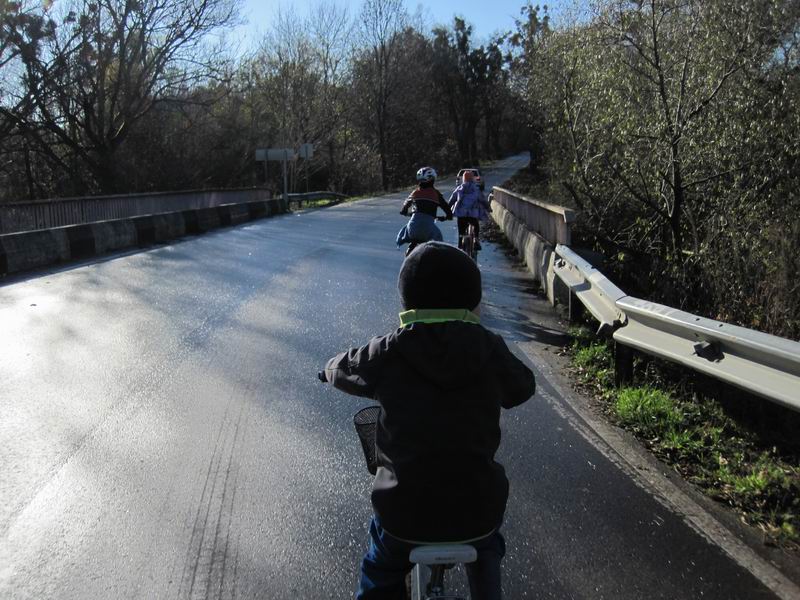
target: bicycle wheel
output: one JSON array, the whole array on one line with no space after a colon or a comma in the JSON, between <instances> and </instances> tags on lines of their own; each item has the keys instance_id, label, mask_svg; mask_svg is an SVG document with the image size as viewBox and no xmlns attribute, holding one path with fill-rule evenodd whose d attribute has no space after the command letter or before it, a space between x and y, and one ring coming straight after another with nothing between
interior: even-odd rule
<instances>
[{"instance_id":1,"label":"bicycle wheel","mask_svg":"<svg viewBox=\"0 0 800 600\"><path fill-rule=\"evenodd\" d=\"M474 259L474 238L468 234L468 235L463 236L462 249L467 255Z\"/></svg>"},{"instance_id":2,"label":"bicycle wheel","mask_svg":"<svg viewBox=\"0 0 800 600\"><path fill-rule=\"evenodd\" d=\"M476 260L477 253L476 246L476 241L475 230L474 225L470 224L467 230L467 234L464 239L464 251L474 260Z\"/></svg>"},{"instance_id":3,"label":"bicycle wheel","mask_svg":"<svg viewBox=\"0 0 800 600\"><path fill-rule=\"evenodd\" d=\"M406 600L425 600L427 595L426 592L427 579L430 574L429 569L423 565L414 565L414 568L408 574L406 578Z\"/></svg>"}]
</instances>

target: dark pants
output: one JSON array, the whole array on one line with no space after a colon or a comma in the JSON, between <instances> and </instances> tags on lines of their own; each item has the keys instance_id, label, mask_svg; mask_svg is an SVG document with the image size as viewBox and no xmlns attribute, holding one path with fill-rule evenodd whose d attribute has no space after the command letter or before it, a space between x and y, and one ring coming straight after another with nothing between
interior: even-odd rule
<instances>
[{"instance_id":1,"label":"dark pants","mask_svg":"<svg viewBox=\"0 0 800 600\"><path fill-rule=\"evenodd\" d=\"M462 244L461 237L467 234L468 225L471 224L475 227L476 244L479 238L480 224L478 219L474 217L457 217L457 223L459 238L459 248Z\"/></svg>"},{"instance_id":2,"label":"dark pants","mask_svg":"<svg viewBox=\"0 0 800 600\"><path fill-rule=\"evenodd\" d=\"M406 600L405 578L414 566L408 559L410 551L416 546L392 537L381 527L379 519L374 516L370 525L370 546L362 562L360 586L356 596L357 600ZM501 534L497 531L489 536L470 544L476 548L478 554L476 562L466 564L471 596L473 600L501 600L501 561L505 553L505 543Z\"/></svg>"}]
</instances>

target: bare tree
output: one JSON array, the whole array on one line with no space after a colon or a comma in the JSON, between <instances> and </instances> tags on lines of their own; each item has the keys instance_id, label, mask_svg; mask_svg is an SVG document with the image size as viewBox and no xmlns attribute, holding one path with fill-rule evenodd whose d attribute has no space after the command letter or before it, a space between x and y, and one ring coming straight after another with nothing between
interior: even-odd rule
<instances>
[{"instance_id":1,"label":"bare tree","mask_svg":"<svg viewBox=\"0 0 800 600\"><path fill-rule=\"evenodd\" d=\"M390 101L399 71L396 47L391 41L406 27L408 17L402 0L365 0L362 6L360 17L360 35L371 68L363 75L369 79L368 91L381 166L381 179L384 190L389 188L389 180L387 157L388 134L391 120Z\"/></svg>"},{"instance_id":2,"label":"bare tree","mask_svg":"<svg viewBox=\"0 0 800 600\"><path fill-rule=\"evenodd\" d=\"M326 168L330 176L336 169L339 125L346 114L344 108L345 78L349 48L350 21L346 10L332 5L319 4L313 8L309 18L299 19L293 11L279 11L271 29L262 41L259 51L250 64L255 77L256 98L252 108L259 117L255 135L265 144L295 147L303 143L312 143L327 149L325 162L315 161L322 168Z\"/></svg>"},{"instance_id":3,"label":"bare tree","mask_svg":"<svg viewBox=\"0 0 800 600\"><path fill-rule=\"evenodd\" d=\"M117 192L119 174L116 169L115 154L134 126L159 103L219 74L219 54L208 50L208 36L234 23L236 15L234 0L77 0L64 6L62 15L53 17L54 31L35 48L22 48L20 39L16 41L24 71L19 97L29 96L33 109L28 115L7 108L5 113L44 156L75 177L77 162L88 171L92 181L86 186L104 192Z\"/></svg>"}]
</instances>

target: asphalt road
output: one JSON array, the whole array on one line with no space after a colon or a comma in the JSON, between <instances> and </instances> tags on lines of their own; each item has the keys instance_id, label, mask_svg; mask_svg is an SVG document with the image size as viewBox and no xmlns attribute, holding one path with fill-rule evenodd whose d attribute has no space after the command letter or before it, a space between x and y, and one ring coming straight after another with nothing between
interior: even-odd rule
<instances>
[{"instance_id":1,"label":"asphalt road","mask_svg":"<svg viewBox=\"0 0 800 600\"><path fill-rule=\"evenodd\" d=\"M351 415L365 403L316 382L316 372L330 355L397 327L396 275L404 255L392 243L404 220L398 213L402 195L393 195L255 222L153 249L4 281L0 297L0 597L17 599L170 598L348 598L356 587L358 562L366 546L370 483L351 424ZM540 395L505 415L500 460L506 464L512 489L505 531L508 544L504 584L507 599L774 598L763 585L632 480L570 424L556 389L539 373ZM525 290L531 282L489 243L479 257L485 283L484 323L504 334L512 347L536 369L521 349L528 340L558 343L561 334L537 324L535 314L549 309ZM525 161L516 156L487 171L488 184L498 183ZM452 241L456 230L449 222L443 229Z\"/></svg>"}]
</instances>

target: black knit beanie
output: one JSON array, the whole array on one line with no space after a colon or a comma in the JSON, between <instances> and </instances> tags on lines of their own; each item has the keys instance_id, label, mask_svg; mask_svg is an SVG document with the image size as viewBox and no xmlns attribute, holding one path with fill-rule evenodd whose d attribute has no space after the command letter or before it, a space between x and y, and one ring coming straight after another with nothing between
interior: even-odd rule
<instances>
[{"instance_id":1,"label":"black knit beanie","mask_svg":"<svg viewBox=\"0 0 800 600\"><path fill-rule=\"evenodd\" d=\"M428 242L415 248L405 260L401 268L398 279L398 288L404 310L421 309L462 309L473 310L479 305L482 293L480 272L475 262L466 254L454 246L440 242Z\"/></svg>"}]
</instances>

